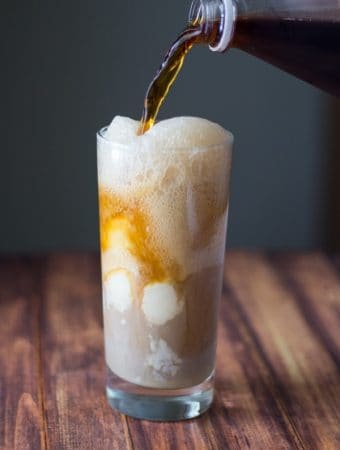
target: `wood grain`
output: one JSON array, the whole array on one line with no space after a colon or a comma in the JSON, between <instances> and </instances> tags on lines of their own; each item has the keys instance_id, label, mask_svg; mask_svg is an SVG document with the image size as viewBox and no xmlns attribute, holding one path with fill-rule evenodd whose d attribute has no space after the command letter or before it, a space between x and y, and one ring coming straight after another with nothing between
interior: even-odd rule
<instances>
[{"instance_id":1,"label":"wood grain","mask_svg":"<svg viewBox=\"0 0 340 450\"><path fill-rule=\"evenodd\" d=\"M5 450L20 449L46 449L45 440L40 378L40 362L38 314L40 301L39 292L39 261L28 258L1 258L0 263L0 317L1 321L0 334L0 448Z\"/></svg>"},{"instance_id":2,"label":"wood grain","mask_svg":"<svg viewBox=\"0 0 340 450\"><path fill-rule=\"evenodd\" d=\"M310 323L300 305L303 279L302 274L298 274L293 263L301 260L296 256L288 265L290 274L300 279L299 289L287 279L287 270L283 272L275 269L269 259L261 255L247 255L234 253L229 263L226 279L234 293L234 300L237 305L259 354L271 375L270 380L273 385L276 399L299 440L299 447L307 449L340 449L340 436L339 432L340 414L338 399L340 398L339 370L327 349L320 340L316 326ZM321 278L309 276L310 289L316 289ZM339 294L338 286L332 282L331 290L337 298ZM311 255L306 257L311 265L317 256ZM312 300L306 295L304 300L310 308ZM327 303L319 307L327 310ZM322 297L318 297L319 304L323 303ZM333 331L339 333L339 325ZM329 271L324 268L329 276Z\"/></svg>"},{"instance_id":3,"label":"wood grain","mask_svg":"<svg viewBox=\"0 0 340 450\"><path fill-rule=\"evenodd\" d=\"M320 253L294 255L230 252L227 261L221 309L217 357L216 398L210 411L196 420L174 423L155 423L128 418L112 410L107 404L104 392L105 380L101 312L101 298L98 257L90 254L54 254L43 257L0 259L0 341L0 450L35 449L53 449L204 450L252 449L259 450L319 449L331 450L340 448L340 257L329 258Z\"/></svg>"}]
</instances>

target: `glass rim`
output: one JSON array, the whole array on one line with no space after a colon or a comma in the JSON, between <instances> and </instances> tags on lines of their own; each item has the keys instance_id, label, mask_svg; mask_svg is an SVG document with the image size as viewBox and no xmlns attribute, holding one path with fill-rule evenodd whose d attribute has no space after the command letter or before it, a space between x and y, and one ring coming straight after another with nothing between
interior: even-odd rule
<instances>
[{"instance_id":1,"label":"glass rim","mask_svg":"<svg viewBox=\"0 0 340 450\"><path fill-rule=\"evenodd\" d=\"M216 148L222 147L228 145L228 149L232 150L233 145L234 141L234 135L230 131L223 129L227 135L225 139L218 143L209 145L185 147L175 146L166 147L162 146L159 150L160 151L180 150L185 151L193 150L200 151ZM131 144L126 144L115 142L107 138L102 134L108 129L109 125L103 127L96 133L97 141L100 140L108 144L114 144L117 149L121 148L122 149L130 149L134 146Z\"/></svg>"}]
</instances>

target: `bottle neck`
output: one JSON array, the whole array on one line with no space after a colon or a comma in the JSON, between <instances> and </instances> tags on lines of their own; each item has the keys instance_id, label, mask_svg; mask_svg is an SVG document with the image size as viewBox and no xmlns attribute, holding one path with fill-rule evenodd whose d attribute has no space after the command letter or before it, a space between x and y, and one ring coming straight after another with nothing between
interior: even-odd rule
<instances>
[{"instance_id":1,"label":"bottle neck","mask_svg":"<svg viewBox=\"0 0 340 450\"><path fill-rule=\"evenodd\" d=\"M234 0L193 0L191 6L189 14L189 22L194 25L200 24L202 31L211 50L215 52L224 52L230 44L234 33L234 25L237 11L236 8L236 4Z\"/></svg>"}]
</instances>

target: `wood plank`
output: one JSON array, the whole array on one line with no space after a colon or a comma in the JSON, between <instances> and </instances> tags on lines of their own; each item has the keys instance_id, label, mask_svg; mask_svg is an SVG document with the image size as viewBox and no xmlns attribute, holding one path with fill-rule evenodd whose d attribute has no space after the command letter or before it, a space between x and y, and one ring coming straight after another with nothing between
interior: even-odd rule
<instances>
[{"instance_id":1,"label":"wood plank","mask_svg":"<svg viewBox=\"0 0 340 450\"><path fill-rule=\"evenodd\" d=\"M297 304L305 320L313 330L314 334L332 358L335 365L340 369L340 277L336 268L331 262L331 260L320 253L293 255L277 256L271 259L283 282L294 292Z\"/></svg>"},{"instance_id":2,"label":"wood plank","mask_svg":"<svg viewBox=\"0 0 340 450\"><path fill-rule=\"evenodd\" d=\"M42 312L42 351L44 374L44 388L48 445L49 449L77 450L88 449L132 449L132 444L129 436L125 417L111 410L107 403L104 392L105 382L101 317L101 298L99 278L99 259L89 255L65 255L50 256L46 263L43 285L44 304Z\"/></svg>"},{"instance_id":3,"label":"wood plank","mask_svg":"<svg viewBox=\"0 0 340 450\"><path fill-rule=\"evenodd\" d=\"M321 342L314 327L307 321L298 303L298 293L282 279L267 258L262 255L236 252L229 259L226 275L226 282L233 293L232 300L239 311L252 340L255 344L257 353L266 366L270 374L276 399L299 438L302 448L331 450L340 448L340 437L339 433L340 413L338 400L340 395L339 373L332 357Z\"/></svg>"},{"instance_id":4,"label":"wood plank","mask_svg":"<svg viewBox=\"0 0 340 450\"><path fill-rule=\"evenodd\" d=\"M38 265L28 258L0 258L0 316L1 320L0 337L0 448L4 450L18 449L23 450L37 450L46 448L44 431L42 401L40 389L40 363L38 325L39 304L40 300L37 279L39 269Z\"/></svg>"},{"instance_id":5,"label":"wood plank","mask_svg":"<svg viewBox=\"0 0 340 450\"><path fill-rule=\"evenodd\" d=\"M212 410L213 418L213 429L219 428L223 434L224 439L229 443L229 448L236 449L250 448L255 449L286 449L299 448L299 438L290 423L286 413L277 401L275 388L270 372L258 353L244 321L233 301L231 292L226 290L221 307L221 315L219 341L217 357L217 408Z\"/></svg>"}]
</instances>

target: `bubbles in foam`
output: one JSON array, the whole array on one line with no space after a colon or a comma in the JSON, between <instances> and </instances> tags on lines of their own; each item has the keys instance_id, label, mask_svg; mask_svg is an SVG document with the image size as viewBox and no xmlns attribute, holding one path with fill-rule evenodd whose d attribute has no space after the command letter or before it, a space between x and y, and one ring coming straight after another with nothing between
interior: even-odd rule
<instances>
[{"instance_id":1,"label":"bubbles in foam","mask_svg":"<svg viewBox=\"0 0 340 450\"><path fill-rule=\"evenodd\" d=\"M232 138L230 134L218 125L204 119L189 117L174 118L157 123L152 129L142 136L137 136L138 122L131 119L117 116L112 122L98 146L98 164L99 182L101 186L114 192L129 202L138 199L150 221L151 231L167 256L187 269L185 271L197 269L197 258L192 257L192 251L204 244L204 238L208 238L204 249L199 249L200 259L203 265L221 264L216 259L216 246L212 238L215 234L224 233L225 222L218 217L223 217L227 206L227 189L230 167Z\"/></svg>"},{"instance_id":2,"label":"bubbles in foam","mask_svg":"<svg viewBox=\"0 0 340 450\"><path fill-rule=\"evenodd\" d=\"M137 139L138 122L132 119L125 117L120 116L116 116L113 120L110 125L107 129L104 135L105 139L118 144L125 145L132 143L132 141Z\"/></svg>"},{"instance_id":3,"label":"bubbles in foam","mask_svg":"<svg viewBox=\"0 0 340 450\"><path fill-rule=\"evenodd\" d=\"M183 158L183 152L195 151L199 154L202 148L221 145L232 139L229 133L217 124L211 122L204 119L191 117L178 117L159 122L148 132L141 136L137 136L138 122L126 117L116 116L104 134L104 140L100 143L98 153L98 166L100 181L107 186L116 189L120 187L125 191L129 187L136 189L136 184L145 187L154 184L155 180L162 178L171 165L177 172L178 177L186 175L185 158ZM126 152L133 153L130 158L126 158ZM212 160L207 166L211 166Z\"/></svg>"},{"instance_id":4,"label":"bubbles in foam","mask_svg":"<svg viewBox=\"0 0 340 450\"><path fill-rule=\"evenodd\" d=\"M217 124L201 118L189 117L178 117L162 121L156 124L145 136L148 140L152 141L154 146L157 147L175 150L178 149L184 149L203 148L208 146L219 145L230 139L230 135L222 127Z\"/></svg>"},{"instance_id":5,"label":"bubbles in foam","mask_svg":"<svg viewBox=\"0 0 340 450\"><path fill-rule=\"evenodd\" d=\"M157 149L164 148L168 150L175 150L181 148L205 147L220 144L231 139L231 135L219 125L205 119L193 117L178 117L165 120L157 123L148 132L141 136L136 135L139 126L139 122L129 118L120 116L116 116L107 129L104 134L105 139L114 143L131 147L150 146Z\"/></svg>"}]
</instances>

